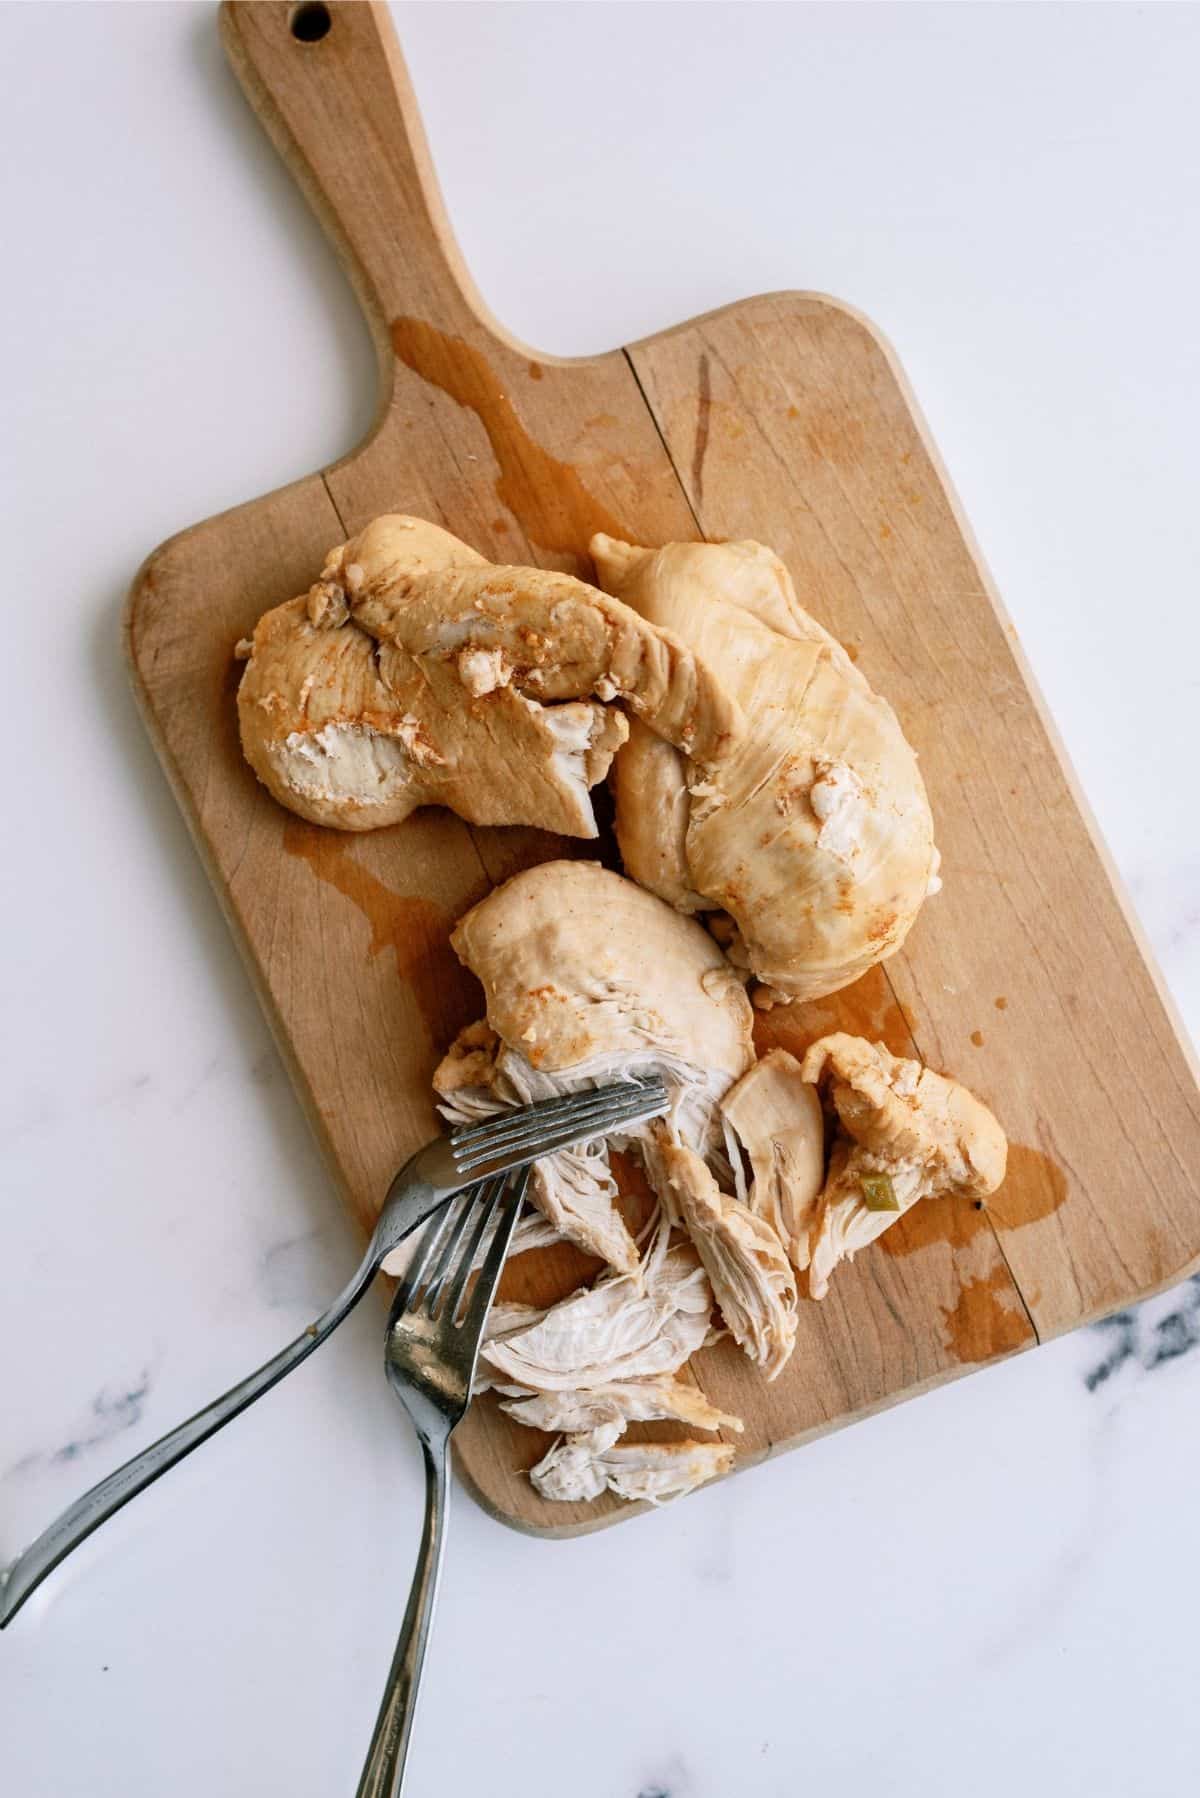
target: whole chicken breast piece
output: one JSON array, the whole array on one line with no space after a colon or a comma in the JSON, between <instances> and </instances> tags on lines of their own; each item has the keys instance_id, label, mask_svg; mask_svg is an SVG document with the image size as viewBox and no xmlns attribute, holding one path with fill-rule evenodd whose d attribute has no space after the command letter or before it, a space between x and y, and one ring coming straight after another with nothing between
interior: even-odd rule
<instances>
[{"instance_id":1,"label":"whole chicken breast piece","mask_svg":"<svg viewBox=\"0 0 1200 1798\"><path fill-rule=\"evenodd\" d=\"M817 1087L805 1079L800 1063L784 1050L774 1049L760 1059L722 1099L721 1108L749 1157L754 1177L746 1200L749 1209L769 1223L783 1243L793 1267L802 1272L809 1264L811 1231L825 1179L824 1118Z\"/></svg>"},{"instance_id":2,"label":"whole chicken breast piece","mask_svg":"<svg viewBox=\"0 0 1200 1798\"><path fill-rule=\"evenodd\" d=\"M463 916L450 938L457 954L484 986L489 1027L533 1066L548 1073L586 1070L598 1080L632 1074L663 1057L723 1077L727 1086L753 1064L752 1013L742 985L707 932L648 892L593 862L553 861L515 875Z\"/></svg>"},{"instance_id":3,"label":"whole chicken breast piece","mask_svg":"<svg viewBox=\"0 0 1200 1798\"><path fill-rule=\"evenodd\" d=\"M653 1071L667 1081L673 1130L722 1164L727 1158L719 1098L753 1062L752 1015L742 984L706 931L632 883L590 862L552 862L524 871L497 889L463 918L450 938L461 960L482 981L488 1020L461 1033L433 1077L449 1121L467 1123L502 1108ZM617 1193L604 1143L595 1143L542 1160L535 1168L529 1196L566 1237L625 1272L637 1269L636 1249L614 1201ZM646 1147L644 1126L621 1140Z\"/></svg>"},{"instance_id":4,"label":"whole chicken breast piece","mask_svg":"<svg viewBox=\"0 0 1200 1798\"><path fill-rule=\"evenodd\" d=\"M674 1214L685 1227L708 1274L721 1315L739 1346L773 1380L782 1370L794 1348L798 1317L798 1290L783 1244L773 1227L741 1201L721 1191L708 1167L691 1149L672 1143L660 1129L656 1145Z\"/></svg>"},{"instance_id":5,"label":"whole chicken breast piece","mask_svg":"<svg viewBox=\"0 0 1200 1798\"><path fill-rule=\"evenodd\" d=\"M691 651L610 597L569 577L534 569L497 568L429 522L397 515L380 518L331 554L310 593L265 615L253 634L237 700L244 753L262 781L282 803L311 821L359 831L399 822L421 804L443 804L476 825L527 823L579 838L597 835L588 789L604 777L629 728L625 713L607 702L616 698L706 763L724 753L741 728L736 707Z\"/></svg>"},{"instance_id":6,"label":"whole chicken breast piece","mask_svg":"<svg viewBox=\"0 0 1200 1798\"><path fill-rule=\"evenodd\" d=\"M810 1294L819 1299L825 1295L833 1267L879 1236L920 1199L947 1194L982 1200L1001 1185L1006 1169L1007 1143L1003 1130L990 1110L961 1084L910 1059L894 1056L881 1044L837 1032L811 1045L801 1065L804 1078L818 1084L836 1112L837 1128L828 1173L811 1230Z\"/></svg>"},{"instance_id":7,"label":"whole chicken breast piece","mask_svg":"<svg viewBox=\"0 0 1200 1798\"><path fill-rule=\"evenodd\" d=\"M684 1494L732 1469L735 1451L729 1445L688 1441L668 1444L623 1444L599 1450L589 1443L569 1440L553 1448L529 1475L538 1492L550 1501L579 1502L595 1499L607 1489L628 1500L658 1503Z\"/></svg>"},{"instance_id":8,"label":"whole chicken breast piece","mask_svg":"<svg viewBox=\"0 0 1200 1798\"><path fill-rule=\"evenodd\" d=\"M746 723L730 754L710 767L689 766L685 869L674 868L673 880L730 915L737 927L730 958L760 979L766 1002L820 997L849 984L900 947L926 895L936 888L938 863L928 802L914 754L887 702L875 694L838 644L799 606L783 565L759 544L672 544L653 552L598 536L591 544L601 583L653 622L686 642L727 685ZM618 825L629 874L652 883L661 876L648 827L622 819L618 803ZM663 777L648 768L644 741L621 749L625 762L615 777L616 793L665 792Z\"/></svg>"},{"instance_id":9,"label":"whole chicken breast piece","mask_svg":"<svg viewBox=\"0 0 1200 1798\"><path fill-rule=\"evenodd\" d=\"M451 1122L468 1122L502 1108L645 1073L660 1073L668 1086L671 1130L729 1172L726 1126L718 1108L723 1093L753 1064L752 1012L741 983L706 930L632 883L592 863L554 861L516 875L464 916L450 939L461 959L484 986L488 1020L463 1032L433 1077ZM637 1251L615 1204L616 1191L605 1144L596 1143L538 1162L530 1188L532 1199L566 1236L623 1271L637 1271ZM644 1125L621 1140L641 1149L653 1184L655 1173L649 1130Z\"/></svg>"}]
</instances>

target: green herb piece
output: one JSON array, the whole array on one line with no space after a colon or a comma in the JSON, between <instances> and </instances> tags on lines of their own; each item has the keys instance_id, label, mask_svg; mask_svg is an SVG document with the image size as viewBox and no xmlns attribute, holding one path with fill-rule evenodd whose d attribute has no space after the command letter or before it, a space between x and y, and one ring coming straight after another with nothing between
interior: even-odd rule
<instances>
[{"instance_id":1,"label":"green herb piece","mask_svg":"<svg viewBox=\"0 0 1200 1798\"><path fill-rule=\"evenodd\" d=\"M885 1174L863 1175L860 1183L864 1205L873 1212L900 1211L900 1206L891 1179Z\"/></svg>"}]
</instances>

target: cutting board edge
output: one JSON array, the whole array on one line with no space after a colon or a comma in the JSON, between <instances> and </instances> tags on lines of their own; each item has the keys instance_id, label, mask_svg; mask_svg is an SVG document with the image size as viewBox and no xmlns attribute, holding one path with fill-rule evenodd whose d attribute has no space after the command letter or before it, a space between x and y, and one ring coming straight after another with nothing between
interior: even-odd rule
<instances>
[{"instance_id":1,"label":"cutting board edge","mask_svg":"<svg viewBox=\"0 0 1200 1798\"><path fill-rule=\"evenodd\" d=\"M766 1451L736 1459L731 1470L699 1490L726 1483L773 1460L929 1394L938 1389L1040 1348L1041 1344L1035 1334L1017 1347L1003 1350L984 1361L947 1364L922 1381L863 1406L771 1443ZM553 1541L584 1537L662 1508L646 1501L630 1502L597 1517L563 1525L545 1525L529 1521L511 1513L486 1494L462 1464L462 1456L456 1451L454 1459L457 1477L476 1504L495 1521L525 1536ZM718 1438L705 1436L706 1441Z\"/></svg>"},{"instance_id":2,"label":"cutting board edge","mask_svg":"<svg viewBox=\"0 0 1200 1798\"><path fill-rule=\"evenodd\" d=\"M1200 1089L1200 1047L1194 1042L1159 965L1158 960L1028 656L914 388L907 375L902 360L884 330L873 319L849 303L829 295L788 296L820 299L855 322L876 342L904 398L918 434L929 457L966 548L980 576L985 595L1006 638L1022 680L1061 769L1068 792L1086 828L1134 944L1147 970L1196 1086ZM1158 1285L1134 1303L1164 1289Z\"/></svg>"},{"instance_id":3,"label":"cutting board edge","mask_svg":"<svg viewBox=\"0 0 1200 1798\"><path fill-rule=\"evenodd\" d=\"M300 490L321 476L306 476L173 533L144 558L131 581L121 613L122 652L137 708L163 773L259 1005L305 1122L313 1135L341 1207L357 1221L357 1212L318 1106L301 1069L292 1041L270 992L265 973L253 953L249 936L243 927L186 782L173 753L139 658L137 642L138 608L152 584L154 574L173 552L229 519Z\"/></svg>"}]
</instances>

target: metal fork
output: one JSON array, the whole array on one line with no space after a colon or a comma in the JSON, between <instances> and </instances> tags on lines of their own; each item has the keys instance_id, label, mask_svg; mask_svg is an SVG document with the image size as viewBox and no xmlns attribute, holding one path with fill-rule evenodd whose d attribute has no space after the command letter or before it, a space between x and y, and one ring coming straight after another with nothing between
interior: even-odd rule
<instances>
[{"instance_id":1,"label":"metal fork","mask_svg":"<svg viewBox=\"0 0 1200 1798\"><path fill-rule=\"evenodd\" d=\"M503 1178L450 1204L442 1215L430 1222L395 1295L385 1337L385 1371L390 1384L407 1410L422 1445L426 1479L426 1502L422 1539L407 1607L356 1798L399 1798L423 1663L431 1629L446 1531L448 1445L450 1437L468 1408L481 1339L529 1178L526 1167L507 1184ZM471 1293L464 1297L472 1265L489 1228L495 1229Z\"/></svg>"},{"instance_id":2,"label":"metal fork","mask_svg":"<svg viewBox=\"0 0 1200 1798\"><path fill-rule=\"evenodd\" d=\"M94 1486L64 1512L0 1574L0 1629L9 1623L42 1580L93 1531L120 1508L299 1366L345 1319L368 1288L382 1263L414 1229L463 1189L589 1139L607 1135L664 1111L666 1091L657 1077L605 1086L513 1111L434 1140L415 1154L395 1176L363 1259L345 1288L307 1330L259 1369Z\"/></svg>"}]
</instances>

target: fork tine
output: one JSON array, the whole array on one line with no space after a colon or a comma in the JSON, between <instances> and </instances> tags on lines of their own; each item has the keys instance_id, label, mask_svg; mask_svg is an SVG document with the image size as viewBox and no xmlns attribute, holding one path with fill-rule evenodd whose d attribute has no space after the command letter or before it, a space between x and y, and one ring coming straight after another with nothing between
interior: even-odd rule
<instances>
[{"instance_id":1,"label":"fork tine","mask_svg":"<svg viewBox=\"0 0 1200 1798\"><path fill-rule=\"evenodd\" d=\"M500 1174L481 1190L480 1202L476 1209L476 1221L466 1246L451 1279L445 1302L445 1316L452 1322L457 1313L462 1295L480 1247L500 1205L508 1176Z\"/></svg>"},{"instance_id":2,"label":"fork tine","mask_svg":"<svg viewBox=\"0 0 1200 1798\"><path fill-rule=\"evenodd\" d=\"M531 1172L529 1165L521 1168L511 1177L494 1234L471 1295L463 1321L464 1331L475 1335L478 1347L522 1206ZM472 1365L471 1374L473 1380L475 1371Z\"/></svg>"},{"instance_id":3,"label":"fork tine","mask_svg":"<svg viewBox=\"0 0 1200 1798\"><path fill-rule=\"evenodd\" d=\"M479 1179L485 1172L514 1167L611 1134L664 1110L666 1103L655 1103L644 1098L639 1102L627 1102L620 1106L611 1106L569 1119L549 1129L536 1128L511 1136L506 1142L488 1150L459 1170Z\"/></svg>"},{"instance_id":4,"label":"fork tine","mask_svg":"<svg viewBox=\"0 0 1200 1798\"><path fill-rule=\"evenodd\" d=\"M498 1163L510 1167L523 1158L533 1160L593 1137L609 1134L621 1123L638 1121L666 1110L666 1089L658 1082L624 1085L617 1095L608 1090L575 1096L575 1105L557 1110L548 1122L536 1106L499 1126L491 1136L463 1145L457 1135L450 1138L451 1150L460 1173L480 1172Z\"/></svg>"},{"instance_id":5,"label":"fork tine","mask_svg":"<svg viewBox=\"0 0 1200 1798\"><path fill-rule=\"evenodd\" d=\"M498 1130L503 1130L512 1120L512 1114L505 1113L488 1117L476 1123L462 1126L454 1130L453 1139L456 1144L469 1145L479 1138L492 1139ZM556 1098L540 1101L524 1110L523 1116L533 1115L550 1119L568 1109L582 1098L595 1096L609 1089L597 1088L562 1095Z\"/></svg>"},{"instance_id":6,"label":"fork tine","mask_svg":"<svg viewBox=\"0 0 1200 1798\"><path fill-rule=\"evenodd\" d=\"M642 1079L616 1082L567 1094L522 1108L518 1111L494 1116L479 1123L455 1129L452 1139L455 1145L473 1149L479 1142L496 1143L516 1129L531 1126L548 1127L563 1120L577 1116L582 1106L616 1101L634 1102L637 1097L665 1090L657 1075Z\"/></svg>"},{"instance_id":7,"label":"fork tine","mask_svg":"<svg viewBox=\"0 0 1200 1798\"><path fill-rule=\"evenodd\" d=\"M453 1215L461 1203L464 1195L458 1194L428 1221L422 1232L414 1254L400 1278L393 1300L392 1310L397 1313L410 1307L416 1294L421 1288L430 1262L438 1253L451 1227ZM465 1196L470 1198L469 1188Z\"/></svg>"},{"instance_id":8,"label":"fork tine","mask_svg":"<svg viewBox=\"0 0 1200 1798\"><path fill-rule=\"evenodd\" d=\"M489 1216L503 1186L503 1176L468 1188L451 1238L440 1257L422 1299L423 1308L431 1318L437 1319L440 1308L439 1301L447 1280L456 1272L464 1237L469 1235L472 1241L478 1237L481 1217ZM471 1251L468 1247L468 1267Z\"/></svg>"},{"instance_id":9,"label":"fork tine","mask_svg":"<svg viewBox=\"0 0 1200 1798\"><path fill-rule=\"evenodd\" d=\"M424 1291L414 1298L411 1308L419 1307L430 1317L436 1316L437 1299L448 1270L452 1266L456 1253L469 1226L476 1202L484 1188L476 1185L466 1189L446 1208L451 1225L439 1242L436 1256L430 1268Z\"/></svg>"}]
</instances>

